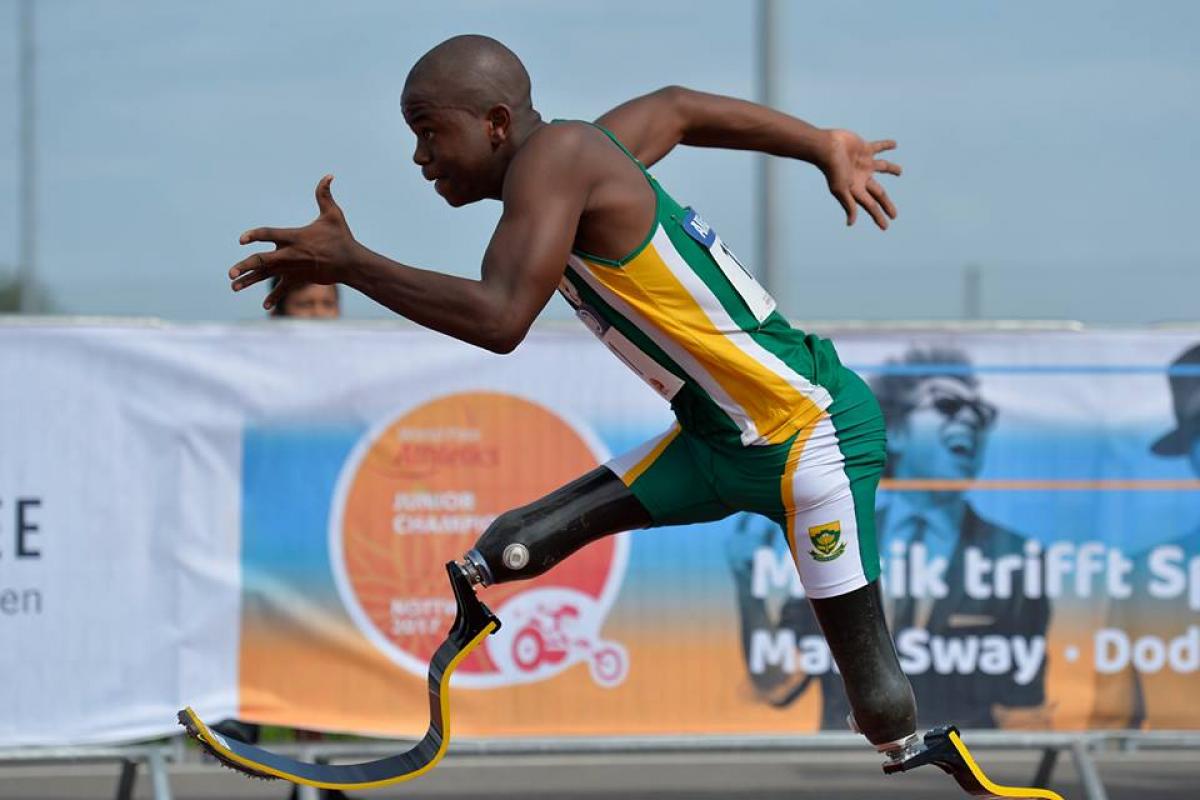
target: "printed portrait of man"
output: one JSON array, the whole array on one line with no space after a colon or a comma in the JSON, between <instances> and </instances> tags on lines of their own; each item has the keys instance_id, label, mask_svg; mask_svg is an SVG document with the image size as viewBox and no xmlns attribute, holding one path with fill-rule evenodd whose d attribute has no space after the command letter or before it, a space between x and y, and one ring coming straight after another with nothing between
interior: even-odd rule
<instances>
[{"instance_id":1,"label":"printed portrait of man","mask_svg":"<svg viewBox=\"0 0 1200 800\"><path fill-rule=\"evenodd\" d=\"M1157 439L1151 446L1151 451L1154 455L1169 458L1186 458L1194 474L1200 478L1200 344L1196 344L1172 361L1169 380L1175 424L1173 428ZM1200 519L1188 538L1200 540Z\"/></svg>"},{"instance_id":2,"label":"printed portrait of man","mask_svg":"<svg viewBox=\"0 0 1200 800\"><path fill-rule=\"evenodd\" d=\"M958 350L913 348L886 366L871 384L888 424L888 462L877 514L885 603L902 662L916 692L920 726L951 722L969 728L1045 726L1045 637L1051 611L1045 598L1024 596L1025 537L983 517L972 505L966 489L982 468L986 443L998 412L982 396L968 357ZM772 604L756 584L754 558L763 559L780 534L776 525L760 518L740 519L726 547L737 590L744 652L752 684L763 702L787 706L818 680L823 698L822 728L842 729L849 709L837 673L811 674L790 670L778 656L779 633L789 631L786 641L808 644L818 628L806 601L793 596ZM988 585L968 591L966 576L969 562ZM979 569L1005 560L1004 570ZM811 658L792 662L821 666Z\"/></svg>"},{"instance_id":3,"label":"printed portrait of man","mask_svg":"<svg viewBox=\"0 0 1200 800\"><path fill-rule=\"evenodd\" d=\"M1180 520L1182 532L1138 555L1131 583L1138 588L1132 597L1113 602L1102 652L1097 657L1106 667L1098 677L1093 727L1178 729L1194 727L1200 714L1200 609L1195 608L1186 587L1188 580L1200 580L1200 520ZM1170 365L1168 381L1175 425L1150 443L1150 453L1156 457L1185 460L1193 474L1200 479L1200 343L1180 354Z\"/></svg>"}]
</instances>

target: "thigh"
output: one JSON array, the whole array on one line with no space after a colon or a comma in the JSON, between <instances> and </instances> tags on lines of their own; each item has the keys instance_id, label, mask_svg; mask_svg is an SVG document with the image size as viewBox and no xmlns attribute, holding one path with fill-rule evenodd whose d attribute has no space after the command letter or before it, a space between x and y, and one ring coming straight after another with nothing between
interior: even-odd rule
<instances>
[{"instance_id":1,"label":"thigh","mask_svg":"<svg viewBox=\"0 0 1200 800\"><path fill-rule=\"evenodd\" d=\"M854 381L842 389L828 413L794 439L781 483L785 528L793 556L808 596L815 598L837 597L860 588L877 578L880 570L875 527L875 496L885 460L885 429L878 405L863 382L853 375Z\"/></svg>"},{"instance_id":2,"label":"thigh","mask_svg":"<svg viewBox=\"0 0 1200 800\"><path fill-rule=\"evenodd\" d=\"M694 523L722 519L734 511L720 500L713 485L712 457L702 443L686 434L676 423L666 432L629 452L608 462L605 467L617 476L641 503L649 514L654 526Z\"/></svg>"}]
</instances>

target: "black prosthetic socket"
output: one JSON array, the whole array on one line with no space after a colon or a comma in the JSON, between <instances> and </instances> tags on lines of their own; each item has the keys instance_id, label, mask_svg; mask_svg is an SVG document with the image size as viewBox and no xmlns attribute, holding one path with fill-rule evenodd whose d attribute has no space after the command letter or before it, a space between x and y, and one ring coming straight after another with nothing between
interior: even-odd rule
<instances>
[{"instance_id":1,"label":"black prosthetic socket","mask_svg":"<svg viewBox=\"0 0 1200 800\"><path fill-rule=\"evenodd\" d=\"M873 744L877 746L899 741L915 733L916 723L916 704L910 683L900 666L894 644L885 621L878 581L874 581L864 587L839 597L811 600L817 619L840 671L857 728Z\"/></svg>"},{"instance_id":2,"label":"black prosthetic socket","mask_svg":"<svg viewBox=\"0 0 1200 800\"><path fill-rule=\"evenodd\" d=\"M600 467L526 506L504 513L493 522L476 543L468 561L480 556L486 567L485 583L492 584L532 578L543 573L585 545L607 535L648 526L651 521L648 513L628 488L608 469Z\"/></svg>"}]
</instances>

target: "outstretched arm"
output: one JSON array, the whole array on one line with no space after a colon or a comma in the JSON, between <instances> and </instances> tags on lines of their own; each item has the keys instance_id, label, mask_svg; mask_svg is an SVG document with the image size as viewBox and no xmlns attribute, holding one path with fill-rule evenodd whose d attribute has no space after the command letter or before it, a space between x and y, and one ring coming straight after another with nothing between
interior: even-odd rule
<instances>
[{"instance_id":1,"label":"outstretched arm","mask_svg":"<svg viewBox=\"0 0 1200 800\"><path fill-rule=\"evenodd\" d=\"M344 283L418 324L495 352L508 353L518 345L560 282L588 191L585 178L569 166L577 159L571 140L561 137L530 144L541 152L518 155L504 184L504 211L486 251L479 280L454 276L401 264L372 251L356 241L330 191L331 175L322 179L316 190L319 217L307 226L293 229L257 228L242 235L241 243L274 242L276 250L252 254L229 270L233 290L239 291L272 276L281 276L282 283L263 303L269 309L290 283Z\"/></svg>"},{"instance_id":2,"label":"outstretched arm","mask_svg":"<svg viewBox=\"0 0 1200 800\"><path fill-rule=\"evenodd\" d=\"M896 146L892 140L868 142L849 130L821 129L779 111L747 101L671 86L629 101L606 113L596 122L612 131L646 166L657 162L679 144L755 151L811 162L825 174L830 191L846 211L848 226L855 222L858 206L862 206L881 228L887 229L889 218L896 218L896 209L874 173L901 174L900 166L875 156Z\"/></svg>"}]
</instances>

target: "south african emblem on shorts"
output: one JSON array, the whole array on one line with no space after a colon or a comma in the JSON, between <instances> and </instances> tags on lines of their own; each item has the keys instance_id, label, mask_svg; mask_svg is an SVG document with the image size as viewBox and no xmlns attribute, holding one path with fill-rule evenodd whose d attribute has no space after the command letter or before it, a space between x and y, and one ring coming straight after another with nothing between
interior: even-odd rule
<instances>
[{"instance_id":1,"label":"south african emblem on shorts","mask_svg":"<svg viewBox=\"0 0 1200 800\"><path fill-rule=\"evenodd\" d=\"M808 533L814 549L808 552L816 561L825 562L832 561L841 555L846 547L846 543L841 541L841 533L840 520L808 528Z\"/></svg>"}]
</instances>

